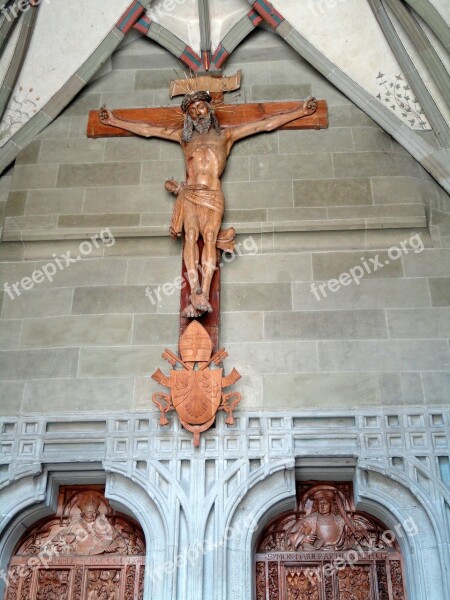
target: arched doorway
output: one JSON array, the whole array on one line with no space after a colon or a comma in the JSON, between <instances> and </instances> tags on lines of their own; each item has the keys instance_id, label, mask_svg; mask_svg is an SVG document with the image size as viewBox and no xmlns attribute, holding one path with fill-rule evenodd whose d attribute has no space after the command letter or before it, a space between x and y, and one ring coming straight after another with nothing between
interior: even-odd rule
<instances>
[{"instance_id":1,"label":"arched doorway","mask_svg":"<svg viewBox=\"0 0 450 600\"><path fill-rule=\"evenodd\" d=\"M141 528L134 520L113 510L105 496L102 486L65 486L60 488L56 515L39 522L23 536L15 551L8 570L5 600L142 600L144 588L145 541Z\"/></svg>"},{"instance_id":2,"label":"arched doorway","mask_svg":"<svg viewBox=\"0 0 450 600\"><path fill-rule=\"evenodd\" d=\"M297 484L297 511L283 514L270 522L259 537L256 547L255 563L256 583L256 600L407 600L404 588L403 563L395 532L391 531L371 515L354 511L352 483L328 483L311 481Z\"/></svg>"}]
</instances>

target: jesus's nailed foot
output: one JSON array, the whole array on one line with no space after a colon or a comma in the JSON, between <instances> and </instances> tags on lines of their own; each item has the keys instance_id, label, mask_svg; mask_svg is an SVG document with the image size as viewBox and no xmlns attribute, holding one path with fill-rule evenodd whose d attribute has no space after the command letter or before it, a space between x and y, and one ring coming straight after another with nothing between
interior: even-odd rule
<instances>
[{"instance_id":1,"label":"jesus's nailed foot","mask_svg":"<svg viewBox=\"0 0 450 600\"><path fill-rule=\"evenodd\" d=\"M202 313L207 312L213 312L213 309L207 298L200 288L191 294L189 298L194 308Z\"/></svg>"},{"instance_id":2,"label":"jesus's nailed foot","mask_svg":"<svg viewBox=\"0 0 450 600\"><path fill-rule=\"evenodd\" d=\"M196 318L200 317L203 313L195 309L192 304L190 304L182 311L181 316L185 318Z\"/></svg>"}]
</instances>

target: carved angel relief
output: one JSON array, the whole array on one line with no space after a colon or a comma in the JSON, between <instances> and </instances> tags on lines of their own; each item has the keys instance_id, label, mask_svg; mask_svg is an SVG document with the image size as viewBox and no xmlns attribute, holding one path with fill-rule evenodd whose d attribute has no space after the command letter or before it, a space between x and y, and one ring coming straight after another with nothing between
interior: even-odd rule
<instances>
[{"instance_id":1,"label":"carved angel relief","mask_svg":"<svg viewBox=\"0 0 450 600\"><path fill-rule=\"evenodd\" d=\"M369 515L357 512L354 508L352 486L348 483L329 483L307 482L299 484L297 510L275 519L262 534L257 546L256 571L258 598L274 600L406 600L403 582L401 555L395 539L383 524Z\"/></svg>"},{"instance_id":2,"label":"carved angel relief","mask_svg":"<svg viewBox=\"0 0 450 600\"><path fill-rule=\"evenodd\" d=\"M145 539L137 523L113 510L104 496L100 487L83 488L76 486L60 488L57 514L40 522L22 540L9 568L9 572L18 576L9 578L6 599L14 600L142 600L144 585Z\"/></svg>"}]
</instances>

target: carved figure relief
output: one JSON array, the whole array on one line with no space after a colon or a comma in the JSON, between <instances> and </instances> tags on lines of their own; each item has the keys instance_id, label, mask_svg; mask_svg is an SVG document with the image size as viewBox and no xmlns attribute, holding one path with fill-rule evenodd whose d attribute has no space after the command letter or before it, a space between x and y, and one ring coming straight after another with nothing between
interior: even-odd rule
<instances>
[{"instance_id":1,"label":"carved figure relief","mask_svg":"<svg viewBox=\"0 0 450 600\"><path fill-rule=\"evenodd\" d=\"M235 77L227 78L204 76L198 79L190 78L173 82L171 95L183 93L184 97L176 117L162 125L155 125L142 121L124 119L103 106L98 115L101 125L149 138L153 137L168 140L180 144L184 153L186 168L186 180L181 182L171 179L166 182L166 189L177 197L169 233L174 238L185 233L184 260L187 271L190 290L189 303L181 312L185 318L197 318L205 313L214 311L210 301L210 289L214 273L217 267L217 248L233 251L234 247L235 228L221 229L225 200L221 185L221 178L233 145L238 141L258 133L273 131L291 122L306 118L316 113L318 106L316 99L309 97L290 109L270 115L262 113L239 124L230 124L225 128L220 123L214 95L211 89L219 89L219 105L223 105L223 93L240 87L240 72ZM200 236L205 246L201 252L198 243ZM201 265L202 279L198 276L199 264Z\"/></svg>"},{"instance_id":2,"label":"carved figure relief","mask_svg":"<svg viewBox=\"0 0 450 600\"><path fill-rule=\"evenodd\" d=\"M137 589L142 600L144 579L145 543L143 532L134 521L114 511L106 499L100 486L85 488L78 486L60 487L57 514L40 522L26 534L20 543L10 565L11 573L17 573L17 578L11 578L5 599L12 600L134 600ZM33 568L26 568L33 563Z\"/></svg>"},{"instance_id":3,"label":"carved figure relief","mask_svg":"<svg viewBox=\"0 0 450 600\"><path fill-rule=\"evenodd\" d=\"M391 535L384 535L387 529L383 524L373 517L355 510L351 483L305 482L297 486L298 501L296 510L274 519L260 536L255 559L258 566L256 570L256 588L261 597L267 600L274 598L283 600L406 600L403 583L401 555L398 546ZM285 574L284 586L275 576L280 567ZM266 565L269 573L269 583L264 580ZM266 586L266 597L261 591ZM273 575L270 580L271 566Z\"/></svg>"},{"instance_id":4,"label":"carved figure relief","mask_svg":"<svg viewBox=\"0 0 450 600\"><path fill-rule=\"evenodd\" d=\"M299 501L298 512L289 516L277 524L277 528L270 532L261 547L266 550L290 551L345 550L353 548L357 545L368 548L387 549L387 544L381 539L384 532L383 528L377 527L364 516L355 513L349 500L342 491L331 485L319 484L306 491Z\"/></svg>"},{"instance_id":5,"label":"carved figure relief","mask_svg":"<svg viewBox=\"0 0 450 600\"><path fill-rule=\"evenodd\" d=\"M144 550L143 537L137 537L129 528L128 524L119 518L115 518L109 505L101 493L94 490L87 490L76 493L67 499L63 508L63 514L60 519L56 518L34 531L32 535L20 548L19 554L38 554L45 551L51 555L57 556L66 555L97 555L102 553L128 555L142 554Z\"/></svg>"}]
</instances>

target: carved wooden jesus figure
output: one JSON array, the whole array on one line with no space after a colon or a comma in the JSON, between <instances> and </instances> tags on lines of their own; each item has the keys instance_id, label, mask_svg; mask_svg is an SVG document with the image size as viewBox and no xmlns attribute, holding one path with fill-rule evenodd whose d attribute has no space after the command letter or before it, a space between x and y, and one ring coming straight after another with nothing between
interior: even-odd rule
<instances>
[{"instance_id":1,"label":"carved wooden jesus figure","mask_svg":"<svg viewBox=\"0 0 450 600\"><path fill-rule=\"evenodd\" d=\"M142 122L119 119L107 108L100 109L101 122L149 138L154 137L181 143L186 163L186 182L166 181L166 189L177 196L171 227L171 235L178 236L183 229L185 233L184 257L190 288L190 303L181 314L185 317L195 318L206 312L212 312L209 296L212 279L216 266L216 247L229 250L233 248L234 230L220 231L224 210L224 198L220 180L233 144L239 140L258 133L273 131L290 122L314 113L317 108L317 101L311 97L300 103L298 108L282 114L264 117L259 120L222 129L211 103L212 99L208 92L198 91L184 97L181 107L185 116L183 128L174 130ZM199 235L203 238L204 248L200 258L198 244ZM202 281L201 286L198 274L199 263L202 270Z\"/></svg>"}]
</instances>

